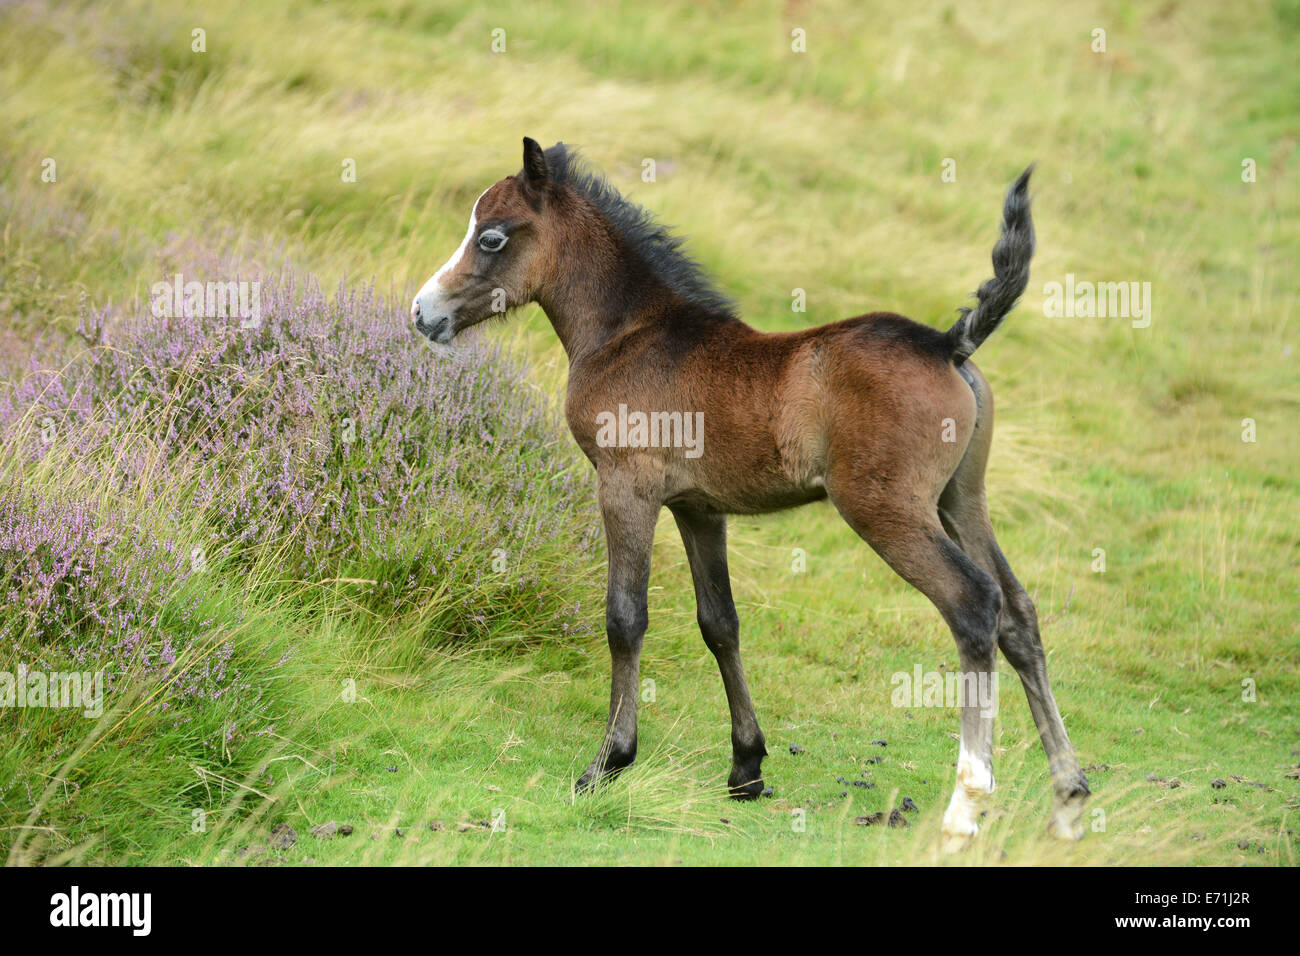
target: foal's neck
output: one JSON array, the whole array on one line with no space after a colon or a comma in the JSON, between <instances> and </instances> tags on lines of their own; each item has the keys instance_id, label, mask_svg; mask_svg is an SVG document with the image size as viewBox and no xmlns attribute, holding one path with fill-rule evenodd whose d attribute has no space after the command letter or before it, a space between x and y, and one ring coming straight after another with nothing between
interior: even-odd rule
<instances>
[{"instance_id":1,"label":"foal's neck","mask_svg":"<svg viewBox=\"0 0 1300 956\"><path fill-rule=\"evenodd\" d=\"M557 274L536 297L551 322L569 358L570 364L599 355L606 346L628 331L645 326L675 321L681 313L697 313L701 310L678 294L643 260L601 215L587 212L576 217L579 224L566 233L563 256L557 261Z\"/></svg>"},{"instance_id":2,"label":"foal's neck","mask_svg":"<svg viewBox=\"0 0 1300 956\"><path fill-rule=\"evenodd\" d=\"M598 354L606 345L625 331L650 321L668 304L669 290L644 264L621 248L615 235L584 237L583 241L567 245L563 258L559 263L561 273L537 299L549 318L572 364L578 360Z\"/></svg>"}]
</instances>

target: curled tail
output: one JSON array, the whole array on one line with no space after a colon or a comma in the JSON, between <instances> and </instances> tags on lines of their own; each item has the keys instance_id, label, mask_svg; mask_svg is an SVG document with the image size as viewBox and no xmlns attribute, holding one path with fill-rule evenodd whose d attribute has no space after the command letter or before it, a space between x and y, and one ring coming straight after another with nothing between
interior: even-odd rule
<instances>
[{"instance_id":1,"label":"curled tail","mask_svg":"<svg viewBox=\"0 0 1300 956\"><path fill-rule=\"evenodd\" d=\"M960 308L961 317L945 334L952 351L953 364L961 365L1000 324L1024 291L1028 283L1029 265L1036 245L1027 189L1033 164L1019 176L1006 195L1003 211L1002 234L991 252L995 276L982 284L976 294L978 302L974 309Z\"/></svg>"}]
</instances>

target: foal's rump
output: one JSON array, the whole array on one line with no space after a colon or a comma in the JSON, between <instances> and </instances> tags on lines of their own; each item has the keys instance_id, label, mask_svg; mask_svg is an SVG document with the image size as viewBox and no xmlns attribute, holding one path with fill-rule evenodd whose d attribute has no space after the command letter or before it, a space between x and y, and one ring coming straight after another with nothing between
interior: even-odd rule
<instances>
[{"instance_id":1,"label":"foal's rump","mask_svg":"<svg viewBox=\"0 0 1300 956\"><path fill-rule=\"evenodd\" d=\"M799 448L804 454L799 463L818 472L827 485L849 483L862 491L886 494L901 488L932 505L961 462L975 428L978 411L975 393L951 360L951 348L942 332L891 313L872 313L809 331L788 365L780 396L793 411L779 417L782 449Z\"/></svg>"},{"instance_id":2,"label":"foal's rump","mask_svg":"<svg viewBox=\"0 0 1300 956\"><path fill-rule=\"evenodd\" d=\"M832 498L838 493L906 505L926 518L961 465L961 484L974 488L981 483L991 432L991 396L986 382L968 358L998 328L1026 288L1035 242L1028 188L1032 165L1011 186L1004 199L1001 234L992 251L993 277L980 285L974 309L961 309L961 318L945 333L891 313L873 313L808 332L810 338L823 353L820 363L829 410L826 444L827 486ZM977 442L970 448L983 405L988 407Z\"/></svg>"}]
</instances>

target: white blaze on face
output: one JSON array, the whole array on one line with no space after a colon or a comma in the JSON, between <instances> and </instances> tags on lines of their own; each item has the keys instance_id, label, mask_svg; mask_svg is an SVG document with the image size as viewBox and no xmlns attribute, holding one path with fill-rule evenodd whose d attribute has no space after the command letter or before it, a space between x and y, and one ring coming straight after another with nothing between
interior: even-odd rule
<instances>
[{"instance_id":1,"label":"white blaze on face","mask_svg":"<svg viewBox=\"0 0 1300 956\"><path fill-rule=\"evenodd\" d=\"M468 227L463 241L452 256L424 285L417 294L412 307L418 306L421 313L427 321L431 321L445 314L443 307L443 291L441 283L442 278L455 269L462 259L473 240L477 227L477 207L482 198L492 187L487 187L476 200L472 209Z\"/></svg>"}]
</instances>

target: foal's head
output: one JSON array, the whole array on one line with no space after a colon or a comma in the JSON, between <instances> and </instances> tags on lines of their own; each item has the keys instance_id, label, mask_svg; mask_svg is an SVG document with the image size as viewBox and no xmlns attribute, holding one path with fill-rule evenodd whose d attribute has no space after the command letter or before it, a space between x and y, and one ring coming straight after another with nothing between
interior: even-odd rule
<instances>
[{"instance_id":1,"label":"foal's head","mask_svg":"<svg viewBox=\"0 0 1300 956\"><path fill-rule=\"evenodd\" d=\"M432 341L443 345L465 329L535 298L555 257L558 234L556 218L547 214L550 173L544 152L535 140L524 138L524 165L520 174L500 180L479 196L472 210L465 239L449 260L424 284L412 303L412 317L417 331Z\"/></svg>"}]
</instances>

